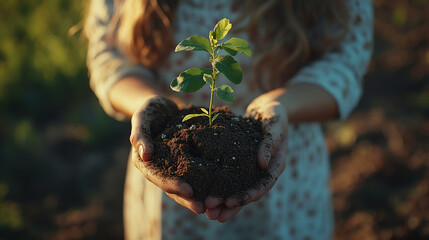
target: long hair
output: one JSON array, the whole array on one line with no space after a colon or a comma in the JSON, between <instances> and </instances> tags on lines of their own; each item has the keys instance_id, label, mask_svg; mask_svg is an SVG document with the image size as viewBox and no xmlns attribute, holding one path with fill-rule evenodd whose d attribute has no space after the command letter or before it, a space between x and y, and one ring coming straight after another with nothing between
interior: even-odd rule
<instances>
[{"instance_id":1,"label":"long hair","mask_svg":"<svg viewBox=\"0 0 429 240\"><path fill-rule=\"evenodd\" d=\"M304 66L321 57L324 52L338 44L343 38L348 31L348 12L344 0L255 0L253 1L247 1L241 18L237 19L242 21L247 16L251 16L249 24L243 30L248 32L251 40L254 42L255 56L253 69L255 74L253 80L261 90L267 90L283 85ZM313 41L309 40L314 37Z\"/></svg>"},{"instance_id":2,"label":"long hair","mask_svg":"<svg viewBox=\"0 0 429 240\"><path fill-rule=\"evenodd\" d=\"M114 3L116 11L112 18L110 25L110 30L107 36L109 43L117 45L124 54L134 62L138 62L155 71L168 56L174 47L173 32L171 25L171 20L174 16L175 9L177 2L176 0L114 0Z\"/></svg>"},{"instance_id":3,"label":"long hair","mask_svg":"<svg viewBox=\"0 0 429 240\"><path fill-rule=\"evenodd\" d=\"M267 90L283 84L289 79L302 67L321 56L326 51L337 44L344 36L347 31L348 12L343 0L254 0L247 1L241 15L236 22L249 22L238 30L248 32L251 40L254 44L254 81L261 90ZM131 59L142 64L151 69L156 70L169 55L174 47L173 34L171 23L178 0L115 0L115 6L117 10L111 23L111 40L117 44L125 55ZM317 37L317 44L311 44L310 37ZM331 34L334 28L342 30L340 34ZM250 21L244 20L250 16ZM234 5L242 2L235 1ZM117 33L112 31L117 28Z\"/></svg>"}]
</instances>

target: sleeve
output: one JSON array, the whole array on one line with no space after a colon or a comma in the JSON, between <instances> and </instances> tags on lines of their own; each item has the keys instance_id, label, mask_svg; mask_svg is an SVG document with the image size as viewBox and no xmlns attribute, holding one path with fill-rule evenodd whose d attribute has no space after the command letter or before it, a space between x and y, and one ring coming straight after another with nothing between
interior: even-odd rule
<instances>
[{"instance_id":1,"label":"sleeve","mask_svg":"<svg viewBox=\"0 0 429 240\"><path fill-rule=\"evenodd\" d=\"M351 112L357 104L362 94L362 80L371 59L373 43L373 12L371 0L345 0L347 6L349 11L349 31L339 45L327 52L318 60L307 66L302 68L289 82L289 84L306 83L312 83L320 86L333 96L338 105L340 119L345 119Z\"/></svg>"},{"instance_id":2,"label":"sleeve","mask_svg":"<svg viewBox=\"0 0 429 240\"><path fill-rule=\"evenodd\" d=\"M92 0L89 9L85 25L85 33L88 39L87 65L89 70L90 80L90 87L98 98L105 112L110 116L118 120L122 120L127 117L113 108L109 100L108 94L112 86L123 77L127 75L140 75L149 79L154 79L154 73L141 65L133 63L120 53L118 49L109 45L106 38L109 28L109 24L114 12L114 5L113 0Z\"/></svg>"}]
</instances>

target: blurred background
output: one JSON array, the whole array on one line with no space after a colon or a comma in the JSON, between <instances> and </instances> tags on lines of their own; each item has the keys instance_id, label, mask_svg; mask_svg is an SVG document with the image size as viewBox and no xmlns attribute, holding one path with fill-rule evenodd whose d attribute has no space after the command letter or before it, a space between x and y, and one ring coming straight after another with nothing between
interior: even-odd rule
<instances>
[{"instance_id":1,"label":"blurred background","mask_svg":"<svg viewBox=\"0 0 429 240\"><path fill-rule=\"evenodd\" d=\"M64 0L5 0L0 2L0 239L122 239L122 191L129 145L128 140L129 124L114 121L104 114L89 87L85 63L86 45L81 35L82 18L85 2ZM335 239L429 239L429 0L374 0L376 37L374 55L365 83L365 93L357 109L347 121L325 125L327 142L332 156L332 184L336 222Z\"/></svg>"}]
</instances>

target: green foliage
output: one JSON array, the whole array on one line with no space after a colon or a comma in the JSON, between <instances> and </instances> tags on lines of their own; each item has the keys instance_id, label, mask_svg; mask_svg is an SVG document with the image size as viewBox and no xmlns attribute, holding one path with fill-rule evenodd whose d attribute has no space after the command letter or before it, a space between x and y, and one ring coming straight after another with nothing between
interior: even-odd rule
<instances>
[{"instance_id":1,"label":"green foliage","mask_svg":"<svg viewBox=\"0 0 429 240\"><path fill-rule=\"evenodd\" d=\"M217 23L212 31L209 32L209 39L199 36L194 35L180 42L174 51L205 51L211 54L210 61L212 65L212 69L200 68L192 68L180 73L178 77L172 80L170 86L174 91L181 92L194 92L202 88L206 83L210 85L211 91L209 110L202 108L203 114L191 114L184 117L182 121L188 120L194 117L205 116L209 118L209 125L212 126L213 121L217 118L218 114L212 116L213 96L215 92L217 97L221 100L231 102L235 99L232 88L226 84L216 88L216 80L221 72L226 78L235 84L241 83L243 75L240 65L233 57L239 52L247 56L251 57L251 50L247 41L239 38L233 38L223 43L218 42L225 38L232 26L229 20L225 18ZM230 55L219 55L221 49Z\"/></svg>"},{"instance_id":2,"label":"green foliage","mask_svg":"<svg viewBox=\"0 0 429 240\"><path fill-rule=\"evenodd\" d=\"M56 217L68 209L81 207L93 195L107 169L114 163L114 152L120 149L122 142L114 139L127 139L127 124L116 122L105 115L89 87L88 72L85 62L86 54L86 43L81 36L81 30L84 6L88 1L48 0L39 1L31 0L0 0L0 164L0 239L40 239L49 238L59 227L55 221ZM43 203L48 195L57 196L62 205L62 209L50 209ZM2 186L8 186L7 196L3 194ZM104 161L99 161L100 156Z\"/></svg>"},{"instance_id":3,"label":"green foliage","mask_svg":"<svg viewBox=\"0 0 429 240\"><path fill-rule=\"evenodd\" d=\"M233 102L235 100L232 88L230 86L226 85L219 86L221 87L216 88L216 93L218 98L224 101Z\"/></svg>"},{"instance_id":4,"label":"green foliage","mask_svg":"<svg viewBox=\"0 0 429 240\"><path fill-rule=\"evenodd\" d=\"M208 118L208 114L202 113L204 114L189 114L184 117L182 121L186 121L192 118L202 116L207 116Z\"/></svg>"},{"instance_id":5,"label":"green foliage","mask_svg":"<svg viewBox=\"0 0 429 240\"><path fill-rule=\"evenodd\" d=\"M8 186L4 183L0 182L0 229L2 228L6 228L14 230L18 230L22 228L23 227L23 223L21 210L18 204L14 202L8 201L5 200L6 197L8 192Z\"/></svg>"},{"instance_id":6,"label":"green foliage","mask_svg":"<svg viewBox=\"0 0 429 240\"><path fill-rule=\"evenodd\" d=\"M233 57L232 57L228 55L224 56L220 56L212 60L217 70L225 75L232 83L237 84L241 83L242 77L242 70L238 62L233 59Z\"/></svg>"},{"instance_id":7,"label":"green foliage","mask_svg":"<svg viewBox=\"0 0 429 240\"><path fill-rule=\"evenodd\" d=\"M215 119L219 116L219 113L218 113L214 115L212 119L212 122L216 120Z\"/></svg>"},{"instance_id":8,"label":"green foliage","mask_svg":"<svg viewBox=\"0 0 429 240\"><path fill-rule=\"evenodd\" d=\"M69 1L45 0L40 2L32 0L25 0L21 1L0 1L0 57L0 107L7 112L16 114L20 117L31 116L42 122L46 116L57 114L56 109L75 96L82 95L82 89L88 88L87 71L85 65L86 48L84 43L78 35L70 36L69 29L81 23L83 6L81 1ZM86 95L89 96L89 90Z\"/></svg>"},{"instance_id":9,"label":"green foliage","mask_svg":"<svg viewBox=\"0 0 429 240\"><path fill-rule=\"evenodd\" d=\"M205 112L203 113L208 114L208 111L204 108L200 108L202 112Z\"/></svg>"},{"instance_id":10,"label":"green foliage","mask_svg":"<svg viewBox=\"0 0 429 240\"><path fill-rule=\"evenodd\" d=\"M0 4L0 239L123 239L121 215L121 196L126 165L124 160L129 152L128 133L129 123L120 123L106 116L89 88L87 72L85 64L86 44L80 37L83 6L89 1L49 0L2 0ZM386 203L390 199L404 199L399 193L420 194L399 202L395 207L381 208L376 204L365 204L367 194L351 194L348 187L340 200L352 200L358 203L364 214L375 214L370 208L381 209L378 213L396 221L380 221L367 234L369 238L382 235L391 230L399 235L391 238L404 239L427 239L427 233L423 219L429 214L426 202L428 191L422 191L420 187L428 182L428 168L421 165L427 157L428 142L429 90L429 37L426 25L429 21L429 0L400 1L376 0L374 4L377 24L373 63L366 81L364 93L355 121L350 121L352 128L359 129L358 144L344 154L339 144L333 150L334 162L346 158L357 161L348 154L360 154L362 149L382 149L389 156L396 156L394 163L407 164L414 169L409 178L403 174L403 168L385 180L387 186L391 186L391 180L409 181L401 191L391 188L381 189L387 194ZM89 215L88 206L93 199L103 214L96 217ZM355 183L363 191L373 191L373 180L362 184L363 178ZM348 239L351 234L361 234L358 229L339 234L338 239ZM416 218L421 220L419 226L411 230L406 222ZM387 149L386 144L393 142L406 144L401 148ZM345 212L347 218L338 220L339 225L354 219L355 215ZM382 164L383 168L374 173L384 175L385 170L392 172L391 165ZM239 53L221 45L217 48L233 56ZM96 232L84 231L91 225L97 226ZM79 30L73 35L69 34L71 28ZM406 214L395 209L410 209ZM68 219L73 219L69 226L63 223ZM207 80L212 81L210 75L203 75ZM374 174L369 174L367 180L373 179ZM369 126L362 125L362 115L364 120ZM394 229L408 229L405 233ZM380 154L373 154L376 161ZM51 198L56 199L57 204L51 202ZM328 138L333 139L334 131ZM379 116L385 112L385 118Z\"/></svg>"},{"instance_id":11,"label":"green foliage","mask_svg":"<svg viewBox=\"0 0 429 240\"><path fill-rule=\"evenodd\" d=\"M180 92L184 92L189 93L194 92L200 89L204 86L206 82L204 81L203 77L205 74L209 74L211 73L211 69L205 68L191 68L179 74L178 78L173 79L170 85L171 88L175 91Z\"/></svg>"},{"instance_id":12,"label":"green foliage","mask_svg":"<svg viewBox=\"0 0 429 240\"><path fill-rule=\"evenodd\" d=\"M234 56L238 52L240 52L244 54L249 57L252 55L248 42L242 39L233 37L229 40L222 44L221 43L221 48L228 52L228 54L230 50L233 54L229 53Z\"/></svg>"},{"instance_id":13,"label":"green foliage","mask_svg":"<svg viewBox=\"0 0 429 240\"><path fill-rule=\"evenodd\" d=\"M175 52L184 51L206 51L209 53L213 54L213 50L208 39L200 36L194 35L184 40L178 44L175 50Z\"/></svg>"},{"instance_id":14,"label":"green foliage","mask_svg":"<svg viewBox=\"0 0 429 240\"><path fill-rule=\"evenodd\" d=\"M210 87L212 87L213 83L213 79L211 75L207 74L204 74L203 77L204 81L208 84L209 84Z\"/></svg>"},{"instance_id":15,"label":"green foliage","mask_svg":"<svg viewBox=\"0 0 429 240\"><path fill-rule=\"evenodd\" d=\"M215 25L215 26L213 31L211 35L213 39L217 40L218 41L222 40L228 33L232 26L229 20L225 18L221 20Z\"/></svg>"}]
</instances>

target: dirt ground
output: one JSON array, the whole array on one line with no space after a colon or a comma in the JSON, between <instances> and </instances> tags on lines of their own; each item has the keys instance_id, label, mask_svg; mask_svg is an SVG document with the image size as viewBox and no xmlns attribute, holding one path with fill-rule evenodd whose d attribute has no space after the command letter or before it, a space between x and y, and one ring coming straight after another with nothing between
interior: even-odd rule
<instances>
[{"instance_id":1,"label":"dirt ground","mask_svg":"<svg viewBox=\"0 0 429 240\"><path fill-rule=\"evenodd\" d=\"M336 128L332 128L327 139L333 157L332 168L332 185L336 222L335 239L429 239L429 120L415 122L411 119L402 121L398 119L389 118L381 108L374 108L370 110L354 114L347 123Z\"/></svg>"}]
</instances>

